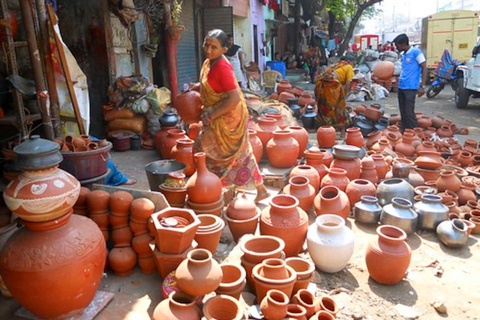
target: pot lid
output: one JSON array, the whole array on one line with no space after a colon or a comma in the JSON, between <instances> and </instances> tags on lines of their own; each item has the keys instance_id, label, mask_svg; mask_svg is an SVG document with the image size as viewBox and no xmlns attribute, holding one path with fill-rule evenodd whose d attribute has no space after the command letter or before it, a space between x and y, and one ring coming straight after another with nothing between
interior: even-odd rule
<instances>
[{"instance_id":1,"label":"pot lid","mask_svg":"<svg viewBox=\"0 0 480 320\"><path fill-rule=\"evenodd\" d=\"M55 142L46 139L42 139L39 135L32 135L30 138L14 148L14 151L17 156L16 166L21 170L39 170L52 167L62 162L63 158L59 150L60 146Z\"/></svg>"},{"instance_id":2,"label":"pot lid","mask_svg":"<svg viewBox=\"0 0 480 320\"><path fill-rule=\"evenodd\" d=\"M237 197L230 202L227 208L227 213L230 217L237 220L240 216L245 219L252 217L256 214L257 210L256 205L254 201L247 198L245 192L242 192L242 195Z\"/></svg>"}]
</instances>

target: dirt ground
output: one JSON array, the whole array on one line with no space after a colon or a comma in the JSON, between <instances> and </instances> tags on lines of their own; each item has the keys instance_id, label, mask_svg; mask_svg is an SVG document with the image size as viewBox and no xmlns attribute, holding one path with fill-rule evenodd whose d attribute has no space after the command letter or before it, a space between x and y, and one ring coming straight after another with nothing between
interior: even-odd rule
<instances>
[{"instance_id":1,"label":"dirt ground","mask_svg":"<svg viewBox=\"0 0 480 320\"><path fill-rule=\"evenodd\" d=\"M365 253L368 242L376 237L375 226L358 224L352 219L348 219L347 225L355 232L355 251L346 269L334 274L329 274L317 271L314 283L318 295L328 293L340 304L341 310L336 319L366 319L370 320L401 319L424 319L431 320L447 318L456 320L471 319L480 319L479 307L480 303L480 235L470 236L467 247L459 249L450 249L440 243L434 232L420 231L409 236L407 241L412 249L412 259L406 279L393 286L381 285L369 278L365 262ZM145 276L138 269L128 277L118 277L109 272L103 278L100 290L111 292L115 294L114 298L95 319L101 320L138 319L150 319L155 307L161 300L161 280L158 274ZM470 131L469 138L480 140L479 116L479 101L472 100L472 106L464 110L455 110L452 90L446 90L433 100L422 98L417 102L417 110L429 116L438 114L455 121L458 127L467 127ZM144 165L159 158L153 151L129 151L121 153L112 152L112 156L118 167L128 175L137 179L136 189L149 189L144 170ZM226 229L216 255L217 260L238 261L239 250L231 240ZM13 315L19 307L13 299L0 298L0 319L24 319ZM386 109L388 113L396 113L396 93L386 99L379 101ZM245 307L253 302L254 296L246 290L241 299ZM434 304L440 309L445 308L445 314L435 311ZM462 143L468 136L457 136ZM261 203L262 208L268 205L268 199ZM273 195L279 189L269 188ZM310 221L315 218L310 212ZM316 139L311 135L312 142ZM308 257L308 253L302 255Z\"/></svg>"}]
</instances>

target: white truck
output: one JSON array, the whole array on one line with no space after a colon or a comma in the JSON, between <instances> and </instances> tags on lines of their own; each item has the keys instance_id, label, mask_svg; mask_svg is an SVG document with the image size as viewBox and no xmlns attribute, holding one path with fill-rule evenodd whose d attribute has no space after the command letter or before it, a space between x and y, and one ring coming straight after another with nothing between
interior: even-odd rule
<instances>
[{"instance_id":1,"label":"white truck","mask_svg":"<svg viewBox=\"0 0 480 320\"><path fill-rule=\"evenodd\" d=\"M457 72L460 77L458 80L458 86L455 92L455 102L457 108L464 108L468 105L469 99L472 95L475 99L480 97L480 41L478 41L476 46L472 49L472 57L465 65L461 65L457 67Z\"/></svg>"}]
</instances>

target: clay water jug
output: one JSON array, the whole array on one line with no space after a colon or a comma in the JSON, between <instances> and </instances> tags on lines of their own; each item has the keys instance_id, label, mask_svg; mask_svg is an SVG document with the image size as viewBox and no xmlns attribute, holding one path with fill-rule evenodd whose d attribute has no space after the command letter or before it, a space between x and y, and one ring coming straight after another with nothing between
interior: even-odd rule
<instances>
[{"instance_id":1,"label":"clay water jug","mask_svg":"<svg viewBox=\"0 0 480 320\"><path fill-rule=\"evenodd\" d=\"M315 211L316 215L331 214L335 214L340 216L345 219L348 217L351 211L350 208L350 202L346 193L335 186L329 185L322 188L319 193L315 196L314 203Z\"/></svg>"},{"instance_id":2,"label":"clay water jug","mask_svg":"<svg viewBox=\"0 0 480 320\"><path fill-rule=\"evenodd\" d=\"M203 104L201 100L201 96L199 92L194 90L190 90L181 93L174 98L173 105L177 110L178 114L186 124L198 122L201 120L201 116L202 108Z\"/></svg>"},{"instance_id":3,"label":"clay water jug","mask_svg":"<svg viewBox=\"0 0 480 320\"><path fill-rule=\"evenodd\" d=\"M308 226L308 217L305 211L299 207L299 201L293 196L284 194L280 194L273 197L270 201L270 205L263 210L262 211L260 221L260 234L265 235L270 235L278 237L285 241L285 247L284 251L287 257L294 256L298 254L301 250L305 239Z\"/></svg>"},{"instance_id":4,"label":"clay water jug","mask_svg":"<svg viewBox=\"0 0 480 320\"><path fill-rule=\"evenodd\" d=\"M346 133L345 142L348 145L356 146L360 148L364 147L365 146L365 142L360 130L361 129L357 127L354 127L346 129Z\"/></svg>"},{"instance_id":5,"label":"clay water jug","mask_svg":"<svg viewBox=\"0 0 480 320\"><path fill-rule=\"evenodd\" d=\"M262 157L263 153L263 147L262 143L260 139L257 135L257 131L252 129L248 129L248 132L249 142L252 147L253 153L255 157L257 163L259 163Z\"/></svg>"},{"instance_id":6,"label":"clay water jug","mask_svg":"<svg viewBox=\"0 0 480 320\"><path fill-rule=\"evenodd\" d=\"M177 161L186 165L184 172L185 176L190 176L195 173L195 163L194 158L193 147L194 141L187 138L177 139L176 145L172 148L171 153L171 157Z\"/></svg>"},{"instance_id":7,"label":"clay water jug","mask_svg":"<svg viewBox=\"0 0 480 320\"><path fill-rule=\"evenodd\" d=\"M321 187L329 186L331 185L335 186L340 189L340 190L345 191L347 186L350 181L351 180L347 177L347 173L345 169L339 168L330 168L327 175L322 179L321 183Z\"/></svg>"},{"instance_id":8,"label":"clay water jug","mask_svg":"<svg viewBox=\"0 0 480 320\"><path fill-rule=\"evenodd\" d=\"M273 139L273 132L280 129L276 124L276 120L272 118L262 117L261 117L257 119L258 123L257 122L258 129L254 129L257 131L257 136L261 141L264 148L264 157L266 157L266 147L268 142L272 137Z\"/></svg>"},{"instance_id":9,"label":"clay water jug","mask_svg":"<svg viewBox=\"0 0 480 320\"><path fill-rule=\"evenodd\" d=\"M453 170L443 170L440 172L440 176L436 181L436 186L439 192L442 192L446 190L450 190L454 192L456 192L460 190L461 186L461 181L457 176Z\"/></svg>"},{"instance_id":10,"label":"clay water jug","mask_svg":"<svg viewBox=\"0 0 480 320\"><path fill-rule=\"evenodd\" d=\"M299 205L304 211L308 212L313 206L313 202L315 195L315 188L309 184L309 180L307 177L299 176L295 176L289 179L289 184L283 189L283 193L291 195L295 197L299 200Z\"/></svg>"},{"instance_id":11,"label":"clay water jug","mask_svg":"<svg viewBox=\"0 0 480 320\"><path fill-rule=\"evenodd\" d=\"M163 140L167 135L169 130L174 129L176 128L173 126L171 127L161 127L161 129L155 132L154 139L154 145L158 155L162 156L161 149L161 148Z\"/></svg>"},{"instance_id":12,"label":"clay water jug","mask_svg":"<svg viewBox=\"0 0 480 320\"><path fill-rule=\"evenodd\" d=\"M172 159L171 152L173 148L177 143L177 140L181 139L185 139L189 138L186 135L184 130L178 129L172 129L168 131L166 136L163 140L161 146L161 150L162 158L165 159Z\"/></svg>"},{"instance_id":13,"label":"clay water jug","mask_svg":"<svg viewBox=\"0 0 480 320\"><path fill-rule=\"evenodd\" d=\"M298 142L299 146L299 150L297 158L301 158L303 157L308 145L308 133L305 128L304 128L300 126L289 126L288 128L292 133L292 137Z\"/></svg>"},{"instance_id":14,"label":"clay water jug","mask_svg":"<svg viewBox=\"0 0 480 320\"><path fill-rule=\"evenodd\" d=\"M222 183L219 177L207 169L206 160L206 154L203 152L199 152L194 155L197 167L197 171L191 176L186 185L188 197L195 203L204 204L211 203L219 200L222 194Z\"/></svg>"},{"instance_id":15,"label":"clay water jug","mask_svg":"<svg viewBox=\"0 0 480 320\"><path fill-rule=\"evenodd\" d=\"M395 151L400 153L406 156L407 157L412 157L415 153L416 152L415 148L412 143L413 139L413 135L407 135L406 132L403 136L403 137L401 142L396 144L395 147Z\"/></svg>"},{"instance_id":16,"label":"clay water jug","mask_svg":"<svg viewBox=\"0 0 480 320\"><path fill-rule=\"evenodd\" d=\"M320 176L316 169L309 165L301 165L294 167L290 173L290 178L294 177L295 176L303 176L308 178L309 179L309 183L315 188L315 193L316 191L317 193L320 188Z\"/></svg>"},{"instance_id":17,"label":"clay water jug","mask_svg":"<svg viewBox=\"0 0 480 320\"><path fill-rule=\"evenodd\" d=\"M378 226L377 231L378 238L372 240L367 247L366 256L366 265L371 278L379 283L391 285L400 282L403 278L410 264L411 258L411 251L410 246L406 243L407 235L403 230L397 227L389 225Z\"/></svg>"},{"instance_id":18,"label":"clay water jug","mask_svg":"<svg viewBox=\"0 0 480 320\"><path fill-rule=\"evenodd\" d=\"M317 131L317 141L320 148L331 148L335 145L336 141L336 131L334 127L330 126L321 126Z\"/></svg>"},{"instance_id":19,"label":"clay water jug","mask_svg":"<svg viewBox=\"0 0 480 320\"><path fill-rule=\"evenodd\" d=\"M292 132L288 130L277 130L273 132L273 138L269 140L266 146L267 155L270 162L272 166L279 168L287 168L293 166L297 163L297 158L299 150L299 145L297 141L292 137Z\"/></svg>"}]
</instances>

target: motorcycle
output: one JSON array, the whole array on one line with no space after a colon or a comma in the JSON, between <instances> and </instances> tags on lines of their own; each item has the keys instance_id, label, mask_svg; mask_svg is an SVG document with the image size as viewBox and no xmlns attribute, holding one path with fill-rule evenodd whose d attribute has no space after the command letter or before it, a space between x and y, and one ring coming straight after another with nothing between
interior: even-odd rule
<instances>
[{"instance_id":1,"label":"motorcycle","mask_svg":"<svg viewBox=\"0 0 480 320\"><path fill-rule=\"evenodd\" d=\"M438 95L444 88L446 84L450 85L455 92L458 86L458 81L459 77L457 73L457 68L460 64L457 60L453 60L448 50L444 50L441 60L437 67L434 71L435 79L431 85L428 89L426 93L427 98L431 99Z\"/></svg>"}]
</instances>

